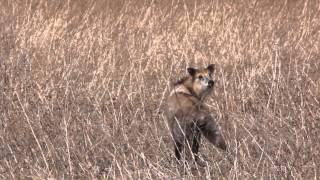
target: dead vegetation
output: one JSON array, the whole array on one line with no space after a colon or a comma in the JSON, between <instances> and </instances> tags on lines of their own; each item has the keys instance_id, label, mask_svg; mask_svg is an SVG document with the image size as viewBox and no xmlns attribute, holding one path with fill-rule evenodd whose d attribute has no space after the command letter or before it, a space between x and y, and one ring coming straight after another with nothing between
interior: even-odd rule
<instances>
[{"instance_id":1,"label":"dead vegetation","mask_svg":"<svg viewBox=\"0 0 320 180\"><path fill-rule=\"evenodd\" d=\"M230 179L315 179L319 176L320 148L320 77L320 2L315 0L259 1L240 2L213 0L202 0L195 3L190 0L170 1L83 1L47 1L43 0L15 1L1 0L0 5L0 179L35 178L64 178L159 179L196 178L218 179L224 177ZM163 106L173 81L184 75L186 67L190 65L202 66L210 63L217 64L215 92L208 104L216 114L230 151L224 154L203 140L201 151L208 164L205 168L195 169L183 166L174 161L171 142L163 112Z\"/></svg>"}]
</instances>

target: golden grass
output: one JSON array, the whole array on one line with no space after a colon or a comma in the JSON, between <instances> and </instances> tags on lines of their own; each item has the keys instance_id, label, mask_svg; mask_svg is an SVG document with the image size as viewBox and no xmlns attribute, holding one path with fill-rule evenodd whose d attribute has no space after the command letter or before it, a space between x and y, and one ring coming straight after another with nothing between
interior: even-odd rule
<instances>
[{"instance_id":1,"label":"golden grass","mask_svg":"<svg viewBox=\"0 0 320 180\"><path fill-rule=\"evenodd\" d=\"M47 1L43 0L15 1L1 0L0 5L0 72L0 179L11 179L32 177L36 179L51 178L63 178L158 179L198 178L207 179L269 179L273 178L304 179L315 179L319 176L320 158L320 102L320 2L315 0L259 1L240 2L212 0L193 1L189 0L171 1L84 1ZM217 120L228 143L229 152L225 153L218 150L204 140L200 151L208 163L207 167L195 169L183 166L174 160L173 147L164 115L164 104L172 83L185 74L186 66L203 66L214 62L218 67L215 77L217 81L215 91L208 104L217 115Z\"/></svg>"}]
</instances>

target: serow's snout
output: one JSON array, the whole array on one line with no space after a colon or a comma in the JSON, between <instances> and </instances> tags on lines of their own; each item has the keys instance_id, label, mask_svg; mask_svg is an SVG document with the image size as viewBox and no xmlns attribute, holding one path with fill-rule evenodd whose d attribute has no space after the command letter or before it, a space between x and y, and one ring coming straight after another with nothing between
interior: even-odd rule
<instances>
[{"instance_id":1,"label":"serow's snout","mask_svg":"<svg viewBox=\"0 0 320 180\"><path fill-rule=\"evenodd\" d=\"M214 81L212 80L211 79L208 83L208 87L211 88L214 86Z\"/></svg>"}]
</instances>

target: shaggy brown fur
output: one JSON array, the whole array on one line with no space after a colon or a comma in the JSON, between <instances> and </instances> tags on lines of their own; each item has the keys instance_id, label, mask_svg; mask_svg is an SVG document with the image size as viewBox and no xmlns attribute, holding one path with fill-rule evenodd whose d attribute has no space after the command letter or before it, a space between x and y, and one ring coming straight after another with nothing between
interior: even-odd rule
<instances>
[{"instance_id":1,"label":"shaggy brown fur","mask_svg":"<svg viewBox=\"0 0 320 180\"><path fill-rule=\"evenodd\" d=\"M175 146L175 155L177 159L181 159L181 154L186 145L187 148L185 149L188 154L192 154L196 161L198 161L197 152L198 154L201 134L205 136L210 142L221 149L226 150L226 145L224 140L220 133L212 115L204 103L205 98L209 95L213 88L214 82L212 79L212 74L214 71L214 65L210 65L203 69L188 68L188 75L175 83L174 88L170 94L167 101L168 110L167 114L169 123Z\"/></svg>"}]
</instances>

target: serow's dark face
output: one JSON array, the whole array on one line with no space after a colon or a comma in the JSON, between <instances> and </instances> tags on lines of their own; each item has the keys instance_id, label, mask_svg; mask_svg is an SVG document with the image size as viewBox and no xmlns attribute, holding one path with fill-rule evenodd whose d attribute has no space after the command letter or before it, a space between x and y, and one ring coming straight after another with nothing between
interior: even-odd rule
<instances>
[{"instance_id":1,"label":"serow's dark face","mask_svg":"<svg viewBox=\"0 0 320 180\"><path fill-rule=\"evenodd\" d=\"M209 65L208 67L199 70L194 68L188 68L189 75L190 74L193 78L193 88L195 92L199 95L200 95L213 89L214 85L214 80L212 79L212 75L214 71L214 65Z\"/></svg>"}]
</instances>

